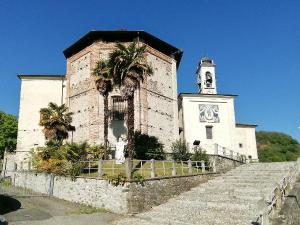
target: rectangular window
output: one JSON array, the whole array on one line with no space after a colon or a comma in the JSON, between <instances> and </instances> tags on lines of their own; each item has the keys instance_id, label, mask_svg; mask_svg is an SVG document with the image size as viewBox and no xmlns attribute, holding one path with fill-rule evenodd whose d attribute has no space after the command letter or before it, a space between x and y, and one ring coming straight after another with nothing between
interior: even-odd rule
<instances>
[{"instance_id":1,"label":"rectangular window","mask_svg":"<svg viewBox=\"0 0 300 225\"><path fill-rule=\"evenodd\" d=\"M239 148L243 148L243 144L241 143L239 143Z\"/></svg>"},{"instance_id":2,"label":"rectangular window","mask_svg":"<svg viewBox=\"0 0 300 225\"><path fill-rule=\"evenodd\" d=\"M124 120L126 111L126 101L120 96L113 96L112 99L112 119L115 120Z\"/></svg>"},{"instance_id":3,"label":"rectangular window","mask_svg":"<svg viewBox=\"0 0 300 225\"><path fill-rule=\"evenodd\" d=\"M213 135L212 131L213 127L211 126L206 126L206 138L209 139L213 139Z\"/></svg>"}]
</instances>

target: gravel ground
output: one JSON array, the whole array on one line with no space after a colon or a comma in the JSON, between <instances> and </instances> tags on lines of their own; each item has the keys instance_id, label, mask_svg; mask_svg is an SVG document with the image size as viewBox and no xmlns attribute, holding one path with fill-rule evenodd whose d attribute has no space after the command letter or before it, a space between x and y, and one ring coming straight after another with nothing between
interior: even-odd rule
<instances>
[{"instance_id":1,"label":"gravel ground","mask_svg":"<svg viewBox=\"0 0 300 225\"><path fill-rule=\"evenodd\" d=\"M111 221L119 217L118 215L78 204L72 203L54 198L31 193L27 193L23 190L11 187L0 187L0 212L6 219L10 225L95 225L107 225L111 224Z\"/></svg>"}]
</instances>

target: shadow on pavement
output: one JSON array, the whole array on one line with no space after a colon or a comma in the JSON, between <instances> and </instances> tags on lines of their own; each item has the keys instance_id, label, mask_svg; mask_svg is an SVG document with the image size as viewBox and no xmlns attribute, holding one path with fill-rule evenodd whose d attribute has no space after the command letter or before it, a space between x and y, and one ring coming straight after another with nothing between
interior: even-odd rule
<instances>
[{"instance_id":1,"label":"shadow on pavement","mask_svg":"<svg viewBox=\"0 0 300 225\"><path fill-rule=\"evenodd\" d=\"M7 195L1 195L0 193L0 215L3 215L8 213L11 212L15 211L21 208L21 203L17 200Z\"/></svg>"}]
</instances>

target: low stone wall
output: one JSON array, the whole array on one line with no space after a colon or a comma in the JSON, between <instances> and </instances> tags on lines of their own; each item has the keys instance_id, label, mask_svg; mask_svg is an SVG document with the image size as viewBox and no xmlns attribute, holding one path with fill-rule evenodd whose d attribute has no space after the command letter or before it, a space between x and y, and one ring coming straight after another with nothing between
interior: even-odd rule
<instances>
[{"instance_id":1,"label":"low stone wall","mask_svg":"<svg viewBox=\"0 0 300 225\"><path fill-rule=\"evenodd\" d=\"M169 199L198 185L217 175L218 174L211 173L198 175L182 176L147 180L140 184L132 182L128 183L123 186L112 186L107 180L92 178L77 178L73 182L70 178L58 176L53 176L48 174L24 171L15 171L12 177L13 185L29 189L39 193L48 194L55 197L69 201L89 205L98 208L104 208L112 212L123 214L128 213L133 213L145 211L156 205L159 205L165 202Z\"/></svg>"},{"instance_id":2,"label":"low stone wall","mask_svg":"<svg viewBox=\"0 0 300 225\"><path fill-rule=\"evenodd\" d=\"M133 183L130 184L128 196L128 210L132 213L136 213L149 210L154 206L159 205L165 202L169 199L182 193L188 191L192 188L197 186L202 183L206 182L213 177L219 175L215 173L207 173L209 174L193 175L187 176L173 177L158 179L153 179L145 181L143 184Z\"/></svg>"},{"instance_id":3,"label":"low stone wall","mask_svg":"<svg viewBox=\"0 0 300 225\"><path fill-rule=\"evenodd\" d=\"M127 196L128 188L121 186L115 187L111 185L108 181L99 179L87 178L77 178L73 182L70 178L57 176L52 176L49 174L39 173L24 171L13 172L15 173L12 177L13 185L19 187L27 188L39 193L48 194L58 198L73 202L80 203L92 206L98 208L104 208L110 211L117 213L128 213L127 204Z\"/></svg>"},{"instance_id":4,"label":"low stone wall","mask_svg":"<svg viewBox=\"0 0 300 225\"><path fill-rule=\"evenodd\" d=\"M7 176L11 176L12 173L10 172L14 171L15 167L15 153L11 153L5 152L4 155L3 162L1 170L1 175L6 177Z\"/></svg>"},{"instance_id":5,"label":"low stone wall","mask_svg":"<svg viewBox=\"0 0 300 225\"><path fill-rule=\"evenodd\" d=\"M219 173L224 173L230 170L235 168L236 167L245 164L241 162L224 156L218 155L208 155L210 162L215 161L216 171Z\"/></svg>"}]
</instances>

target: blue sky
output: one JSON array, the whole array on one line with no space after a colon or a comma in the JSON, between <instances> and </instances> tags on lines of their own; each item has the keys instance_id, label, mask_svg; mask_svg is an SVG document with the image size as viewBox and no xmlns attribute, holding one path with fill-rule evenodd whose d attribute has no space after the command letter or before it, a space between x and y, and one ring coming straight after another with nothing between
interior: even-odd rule
<instances>
[{"instance_id":1,"label":"blue sky","mask_svg":"<svg viewBox=\"0 0 300 225\"><path fill-rule=\"evenodd\" d=\"M20 82L15 75L19 73L37 73L58 74L65 73L65 61L62 51L90 30L113 30L122 28L143 30L147 31L179 48L183 49L184 53L178 73L178 92L194 92L198 89L195 84L195 72L197 64L200 58L206 55L212 57L217 65L218 93L238 94L236 101L237 122L259 124L258 130L271 130L285 132L300 140L300 130L296 127L300 126L300 61L300 1L292 0L287 1L247 0L197 0L183 1L167 0L135 1L65 0L33 0L27 1L19 0L0 0L0 106L0 110L18 115Z\"/></svg>"}]
</instances>

